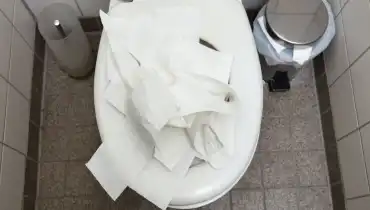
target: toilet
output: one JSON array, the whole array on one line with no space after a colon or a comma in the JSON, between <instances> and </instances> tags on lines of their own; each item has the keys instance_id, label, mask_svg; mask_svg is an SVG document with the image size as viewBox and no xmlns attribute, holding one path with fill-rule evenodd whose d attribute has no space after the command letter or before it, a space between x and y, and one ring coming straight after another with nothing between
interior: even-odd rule
<instances>
[{"instance_id":1,"label":"toilet","mask_svg":"<svg viewBox=\"0 0 370 210\"><path fill-rule=\"evenodd\" d=\"M234 58L230 80L230 84L234 89L239 97L242 105L237 120L235 132L235 153L226 167L216 170L206 163L197 164L190 168L183 183L172 199L169 207L180 209L197 208L208 204L218 199L227 193L241 178L248 168L255 153L259 137L263 103L263 87L260 64L248 18L242 3L237 0L149 0L153 5L162 4L170 4L193 6L201 9L201 17L204 24L201 33L201 38L218 50L233 54ZM102 141L109 141L108 134L118 133L124 123L125 119L104 99L104 91L108 84L107 67L112 60L108 57L109 47L107 36L103 33L101 38L95 72L94 93L94 98L97 122ZM116 9L123 1L118 1L111 8L110 15L114 16L117 12L126 12ZM152 174L153 177L161 176L160 171L156 174Z\"/></svg>"}]
</instances>

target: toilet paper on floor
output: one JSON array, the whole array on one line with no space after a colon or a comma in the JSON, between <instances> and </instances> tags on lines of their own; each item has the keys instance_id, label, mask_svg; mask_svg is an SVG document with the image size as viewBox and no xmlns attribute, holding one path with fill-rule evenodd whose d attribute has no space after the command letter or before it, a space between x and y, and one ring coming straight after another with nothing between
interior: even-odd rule
<instances>
[{"instance_id":1,"label":"toilet paper on floor","mask_svg":"<svg viewBox=\"0 0 370 210\"><path fill-rule=\"evenodd\" d=\"M238 97L229 84L230 74L233 61L233 55L213 50L200 44L201 17L198 9L191 7L163 7L147 6L145 1L123 4L131 9L117 17L112 17L102 12L100 14L110 48L107 54L107 73L108 85L105 91L105 99L125 121L120 131L111 131L103 136L103 143L86 165L114 201L128 186L162 209L167 207L184 179L195 157L201 158L216 169L225 166L234 153L234 144L235 116L238 109Z\"/></svg>"}]
</instances>

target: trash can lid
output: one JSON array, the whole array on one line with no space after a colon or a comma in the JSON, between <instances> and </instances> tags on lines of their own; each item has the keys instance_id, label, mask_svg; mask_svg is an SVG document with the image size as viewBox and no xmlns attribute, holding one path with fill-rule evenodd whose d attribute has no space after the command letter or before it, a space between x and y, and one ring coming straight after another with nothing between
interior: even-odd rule
<instances>
[{"instance_id":1,"label":"trash can lid","mask_svg":"<svg viewBox=\"0 0 370 210\"><path fill-rule=\"evenodd\" d=\"M266 7L266 21L268 26L277 37L287 42L294 44L308 44L314 42L323 35L328 25L328 12L326 7L322 0L269 0Z\"/></svg>"}]
</instances>

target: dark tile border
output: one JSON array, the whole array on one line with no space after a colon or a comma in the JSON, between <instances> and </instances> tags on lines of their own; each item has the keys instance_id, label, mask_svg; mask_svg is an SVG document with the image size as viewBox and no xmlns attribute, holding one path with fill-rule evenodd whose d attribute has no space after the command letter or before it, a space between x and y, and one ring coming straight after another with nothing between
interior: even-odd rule
<instances>
[{"instance_id":1,"label":"dark tile border","mask_svg":"<svg viewBox=\"0 0 370 210\"><path fill-rule=\"evenodd\" d=\"M35 32L34 56L32 82L31 92L30 111L29 133L28 136L28 146L26 166L25 175L25 180L23 196L23 210L35 210L35 206L37 191L38 162L39 142L39 133L41 121L41 111L42 97L43 83L44 61L43 63L45 52L45 42L43 38L39 32L37 26Z\"/></svg>"},{"instance_id":2,"label":"dark tile border","mask_svg":"<svg viewBox=\"0 0 370 210\"><path fill-rule=\"evenodd\" d=\"M337 150L337 142L335 138L332 115L329 96L329 90L326 77L325 70L325 66L323 54L318 55L313 61L314 71L316 83L317 92L319 103L323 135L329 175L329 182L330 186L333 205L333 210L345 210L345 199L343 191L343 185L341 179L341 174L339 164L339 160Z\"/></svg>"},{"instance_id":3,"label":"dark tile border","mask_svg":"<svg viewBox=\"0 0 370 210\"><path fill-rule=\"evenodd\" d=\"M33 70L31 94L30 111L30 118L28 140L28 148L26 165L24 190L23 197L23 210L35 210L37 191L37 186L39 150L39 145L40 137L39 133L41 125L41 114L44 78L44 71L45 41L41 35L37 27L36 26L35 35L35 40ZM84 31L87 32L95 32L102 31L102 25L99 17L86 17L80 18L80 22Z\"/></svg>"},{"instance_id":4,"label":"dark tile border","mask_svg":"<svg viewBox=\"0 0 370 210\"><path fill-rule=\"evenodd\" d=\"M99 17L82 17L79 19L82 27L85 32L89 32L100 31L102 30L102 25Z\"/></svg>"}]
</instances>

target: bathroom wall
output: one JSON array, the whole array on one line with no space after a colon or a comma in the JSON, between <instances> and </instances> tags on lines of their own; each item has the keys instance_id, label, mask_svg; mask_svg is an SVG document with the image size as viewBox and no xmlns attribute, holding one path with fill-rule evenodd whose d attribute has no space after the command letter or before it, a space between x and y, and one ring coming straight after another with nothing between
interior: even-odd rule
<instances>
[{"instance_id":1,"label":"bathroom wall","mask_svg":"<svg viewBox=\"0 0 370 210\"><path fill-rule=\"evenodd\" d=\"M345 194L347 210L368 210L370 205L370 123L370 53L369 49L370 45L370 5L369 0L330 0L335 16L335 21L337 33L333 41L326 52L324 53L325 61L327 82L329 86L330 101L333 118L335 137L337 141L340 166L342 174L342 180Z\"/></svg>"},{"instance_id":2,"label":"bathroom wall","mask_svg":"<svg viewBox=\"0 0 370 210\"><path fill-rule=\"evenodd\" d=\"M23 201L24 194L28 189L24 191L26 164L34 158L28 151L28 145L29 131L37 127L30 122L30 104L34 57L33 50L35 46L35 23L31 15L21 0L5 0L0 2L0 104L0 209L13 210L21 210Z\"/></svg>"},{"instance_id":3,"label":"bathroom wall","mask_svg":"<svg viewBox=\"0 0 370 210\"><path fill-rule=\"evenodd\" d=\"M34 13L36 15L46 6L53 3L64 3L70 5L76 11L76 15L81 16L98 16L99 13L98 13L100 9L104 11L107 11L109 4L109 0L46 0L25 0L29 7Z\"/></svg>"}]
</instances>

